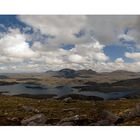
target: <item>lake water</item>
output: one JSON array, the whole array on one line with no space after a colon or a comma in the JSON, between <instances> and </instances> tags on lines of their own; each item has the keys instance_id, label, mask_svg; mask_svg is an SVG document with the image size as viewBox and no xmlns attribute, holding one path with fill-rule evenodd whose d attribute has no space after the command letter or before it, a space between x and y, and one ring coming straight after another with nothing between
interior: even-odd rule
<instances>
[{"instance_id":1,"label":"lake water","mask_svg":"<svg viewBox=\"0 0 140 140\"><path fill-rule=\"evenodd\" d=\"M43 86L43 88L37 88L39 87L30 88L35 85L23 84L15 84L13 85L8 85L0 86L0 91L2 92L6 92L2 94L7 95L15 95L26 94L37 95L41 94L41 95L45 94L43 95L50 94L54 94L58 96L59 97L64 95L73 94L79 94L89 96L95 96L104 98L105 100L110 99L115 99L122 98L129 94L130 94L134 93L132 91L120 92L114 92L106 93L94 91L90 92L89 91L79 92L78 89L74 89L74 88L68 86L52 87Z\"/></svg>"}]
</instances>

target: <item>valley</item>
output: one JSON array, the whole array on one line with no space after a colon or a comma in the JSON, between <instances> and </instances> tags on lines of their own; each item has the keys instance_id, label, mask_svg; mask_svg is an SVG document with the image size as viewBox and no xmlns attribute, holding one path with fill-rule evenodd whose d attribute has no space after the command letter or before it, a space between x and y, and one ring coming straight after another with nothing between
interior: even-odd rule
<instances>
[{"instance_id":1,"label":"valley","mask_svg":"<svg viewBox=\"0 0 140 140\"><path fill-rule=\"evenodd\" d=\"M66 125L105 125L139 125L140 121L140 107L139 103L140 99L140 73L136 73L127 71L119 71L99 73L91 70L81 70L77 71L70 69L63 69L59 71L49 71L42 73L8 73L0 74L0 100L1 104L0 111L0 125ZM45 122L38 121L44 118ZM102 114L106 114L103 118ZM114 120L115 118L120 118Z\"/></svg>"}]
</instances>

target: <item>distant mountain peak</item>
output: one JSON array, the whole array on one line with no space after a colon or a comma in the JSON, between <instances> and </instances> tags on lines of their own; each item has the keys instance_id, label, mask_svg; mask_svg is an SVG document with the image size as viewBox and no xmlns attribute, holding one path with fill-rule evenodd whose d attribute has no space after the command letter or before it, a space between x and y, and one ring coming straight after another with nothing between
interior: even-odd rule
<instances>
[{"instance_id":1,"label":"distant mountain peak","mask_svg":"<svg viewBox=\"0 0 140 140\"><path fill-rule=\"evenodd\" d=\"M67 68L59 70L59 72L66 71L75 71L75 70Z\"/></svg>"},{"instance_id":2,"label":"distant mountain peak","mask_svg":"<svg viewBox=\"0 0 140 140\"><path fill-rule=\"evenodd\" d=\"M77 76L78 76L78 72L72 69L65 68L67 69L63 69L59 71L57 72L59 72L61 76L68 78L73 78Z\"/></svg>"},{"instance_id":3,"label":"distant mountain peak","mask_svg":"<svg viewBox=\"0 0 140 140\"><path fill-rule=\"evenodd\" d=\"M110 72L111 73L135 73L135 72L124 70L117 70Z\"/></svg>"},{"instance_id":4,"label":"distant mountain peak","mask_svg":"<svg viewBox=\"0 0 140 140\"><path fill-rule=\"evenodd\" d=\"M58 71L47 71L46 74L53 76L59 77L72 78L82 75L87 75L90 74L88 75L92 74L96 74L96 71L94 71L91 69L85 70L87 69L77 70L76 70L68 68L63 68L65 69L62 69Z\"/></svg>"},{"instance_id":5,"label":"distant mountain peak","mask_svg":"<svg viewBox=\"0 0 140 140\"><path fill-rule=\"evenodd\" d=\"M78 73L81 74L87 74L85 75L90 74L97 74L97 72L92 70L93 69L87 69L89 70L83 69L82 70L78 70Z\"/></svg>"}]
</instances>

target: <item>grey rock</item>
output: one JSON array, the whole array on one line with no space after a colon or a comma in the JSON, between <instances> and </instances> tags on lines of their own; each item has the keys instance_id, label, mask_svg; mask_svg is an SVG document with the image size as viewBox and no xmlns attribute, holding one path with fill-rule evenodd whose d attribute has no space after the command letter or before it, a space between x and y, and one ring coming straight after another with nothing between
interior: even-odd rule
<instances>
[{"instance_id":1,"label":"grey rock","mask_svg":"<svg viewBox=\"0 0 140 140\"><path fill-rule=\"evenodd\" d=\"M101 117L103 120L107 120L114 124L122 123L124 121L123 118L116 115L111 112L110 112L106 110L105 110L101 113Z\"/></svg>"},{"instance_id":2,"label":"grey rock","mask_svg":"<svg viewBox=\"0 0 140 140\"><path fill-rule=\"evenodd\" d=\"M57 125L62 125L63 124L64 126L65 122L67 124L68 123L72 125L81 125L79 126L84 125L88 125L89 124L89 120L87 116L88 115L76 115L74 116L65 118L60 121Z\"/></svg>"},{"instance_id":3,"label":"grey rock","mask_svg":"<svg viewBox=\"0 0 140 140\"><path fill-rule=\"evenodd\" d=\"M140 117L140 104L136 104L136 106L134 108L128 109L123 112L122 117L126 119L132 119L130 118Z\"/></svg>"},{"instance_id":4,"label":"grey rock","mask_svg":"<svg viewBox=\"0 0 140 140\"><path fill-rule=\"evenodd\" d=\"M19 118L17 117L8 117L7 120L10 121L19 121Z\"/></svg>"},{"instance_id":5,"label":"grey rock","mask_svg":"<svg viewBox=\"0 0 140 140\"><path fill-rule=\"evenodd\" d=\"M63 123L59 123L56 125L61 126L74 126L74 123L72 122L61 122Z\"/></svg>"},{"instance_id":6,"label":"grey rock","mask_svg":"<svg viewBox=\"0 0 140 140\"><path fill-rule=\"evenodd\" d=\"M41 123L31 122L26 126L45 126L47 124Z\"/></svg>"},{"instance_id":7,"label":"grey rock","mask_svg":"<svg viewBox=\"0 0 140 140\"><path fill-rule=\"evenodd\" d=\"M79 120L79 115L76 115L72 117L68 117L61 120L57 125L60 125L66 123L67 122L71 123L69 122L73 123L78 120Z\"/></svg>"},{"instance_id":8,"label":"grey rock","mask_svg":"<svg viewBox=\"0 0 140 140\"><path fill-rule=\"evenodd\" d=\"M25 110L23 111L30 112L39 113L41 112L37 109L31 106L22 106L21 105L20 110Z\"/></svg>"},{"instance_id":9,"label":"grey rock","mask_svg":"<svg viewBox=\"0 0 140 140\"><path fill-rule=\"evenodd\" d=\"M93 124L95 126L113 126L114 124L108 120L101 120Z\"/></svg>"},{"instance_id":10,"label":"grey rock","mask_svg":"<svg viewBox=\"0 0 140 140\"><path fill-rule=\"evenodd\" d=\"M63 101L66 103L68 103L72 102L72 98L71 97L67 97L69 98L65 98Z\"/></svg>"},{"instance_id":11,"label":"grey rock","mask_svg":"<svg viewBox=\"0 0 140 140\"><path fill-rule=\"evenodd\" d=\"M61 122L76 121L80 119L80 116L79 115L75 115L75 116L62 119Z\"/></svg>"},{"instance_id":12,"label":"grey rock","mask_svg":"<svg viewBox=\"0 0 140 140\"><path fill-rule=\"evenodd\" d=\"M46 122L46 116L43 114L37 114L33 116L26 119L23 119L21 122L22 125L29 125L33 124L40 125L44 125Z\"/></svg>"}]
</instances>

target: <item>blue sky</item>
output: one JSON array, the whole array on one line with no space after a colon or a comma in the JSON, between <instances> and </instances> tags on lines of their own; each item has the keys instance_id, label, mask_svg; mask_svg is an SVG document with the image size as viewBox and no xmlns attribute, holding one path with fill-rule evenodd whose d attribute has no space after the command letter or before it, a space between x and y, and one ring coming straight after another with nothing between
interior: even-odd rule
<instances>
[{"instance_id":1,"label":"blue sky","mask_svg":"<svg viewBox=\"0 0 140 140\"><path fill-rule=\"evenodd\" d=\"M32 67L39 65L44 65L41 69L45 69L45 62L48 69L57 69L60 64L62 68L65 67L71 67L77 69L87 68L92 68L98 71L99 64L104 64L115 66L113 70L117 69L115 62L119 67L124 69L126 64L132 65L139 62L139 49L139 34L137 22L137 16L73 16L28 16L6 15L0 15L0 32L1 36L0 41L0 46L2 51L1 58L9 57L11 60L11 65L17 69L17 67L21 67L19 63L12 62L14 60L23 59L23 65L25 61L27 66L32 65ZM18 52L23 52L22 49L24 50L23 58L16 54ZM40 59L35 58L40 55ZM50 64L49 60L52 60L52 64ZM6 65L1 63L3 67ZM9 51L11 48L13 52ZM6 40L6 42L3 41Z\"/></svg>"},{"instance_id":2,"label":"blue sky","mask_svg":"<svg viewBox=\"0 0 140 140\"><path fill-rule=\"evenodd\" d=\"M7 29L9 27L23 29L21 28L28 26L22 22L19 20L18 20L16 15L1 15L0 18L0 24L3 24Z\"/></svg>"},{"instance_id":3,"label":"blue sky","mask_svg":"<svg viewBox=\"0 0 140 140\"><path fill-rule=\"evenodd\" d=\"M134 61L130 59L125 57L124 54L126 51L128 52L132 51L131 50L127 48L122 46L123 45L111 44L113 45L108 45L108 46L104 48L104 52L109 56L110 56L111 60L113 60L113 61L117 58L122 58L126 61L124 62L130 62Z\"/></svg>"}]
</instances>

